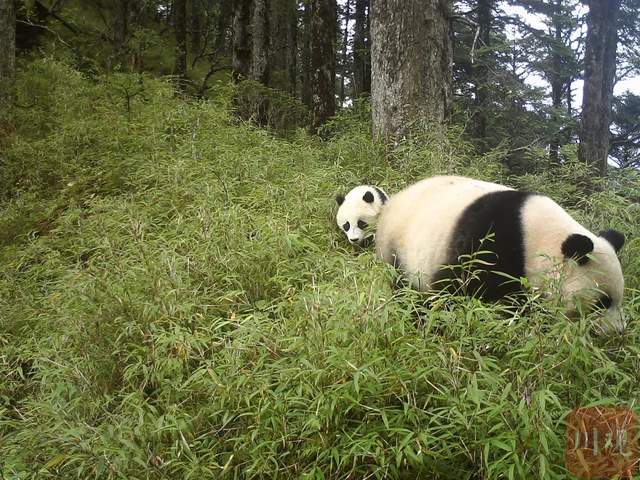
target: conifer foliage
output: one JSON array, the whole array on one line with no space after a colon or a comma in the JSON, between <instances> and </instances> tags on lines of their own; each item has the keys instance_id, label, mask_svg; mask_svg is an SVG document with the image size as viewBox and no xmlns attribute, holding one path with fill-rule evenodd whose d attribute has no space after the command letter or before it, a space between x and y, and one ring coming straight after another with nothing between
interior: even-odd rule
<instances>
[{"instance_id":1,"label":"conifer foliage","mask_svg":"<svg viewBox=\"0 0 640 480\"><path fill-rule=\"evenodd\" d=\"M407 135L421 129L459 128L480 153L506 148L505 166L515 172L533 171L538 167L521 154L540 148L548 152L548 165L560 165L570 159L566 151L578 145L579 157L592 167L595 175L605 176L611 164L631 165L630 161L617 162L623 144L626 158L635 156L634 129L611 124L622 101L635 93L616 89L617 83L640 74L637 49L640 32L637 0L508 0L464 0L410 3L387 0L297 0L108 0L77 2L73 0L1 1L3 47L0 69L3 98L10 96L14 58L36 50L63 53L76 68L91 75L103 72L128 72L173 75L180 89L188 95L207 97L233 79L236 84L250 80L255 87L250 108L239 99L239 115L273 129L270 118L287 118L286 104L309 109L307 128L313 132L330 132L324 127L339 110L369 104L372 135L392 148ZM301 126L297 120L284 128Z\"/></svg>"}]
</instances>

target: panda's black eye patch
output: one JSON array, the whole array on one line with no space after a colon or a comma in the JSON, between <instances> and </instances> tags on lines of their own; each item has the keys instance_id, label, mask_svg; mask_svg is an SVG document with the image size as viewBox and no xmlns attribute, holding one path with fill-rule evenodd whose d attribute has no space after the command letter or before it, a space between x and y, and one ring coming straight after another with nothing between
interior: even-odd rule
<instances>
[{"instance_id":1,"label":"panda's black eye patch","mask_svg":"<svg viewBox=\"0 0 640 480\"><path fill-rule=\"evenodd\" d=\"M348 231L350 227L350 223L348 222L347 222L342 226L344 230L344 231Z\"/></svg>"},{"instance_id":2,"label":"panda's black eye patch","mask_svg":"<svg viewBox=\"0 0 640 480\"><path fill-rule=\"evenodd\" d=\"M367 223L359 219L357 224L360 229L365 229L368 225Z\"/></svg>"},{"instance_id":3,"label":"panda's black eye patch","mask_svg":"<svg viewBox=\"0 0 640 480\"><path fill-rule=\"evenodd\" d=\"M612 304L612 300L610 296L608 295L603 295L597 300L595 304L595 308L598 309L605 310L610 308Z\"/></svg>"}]
</instances>

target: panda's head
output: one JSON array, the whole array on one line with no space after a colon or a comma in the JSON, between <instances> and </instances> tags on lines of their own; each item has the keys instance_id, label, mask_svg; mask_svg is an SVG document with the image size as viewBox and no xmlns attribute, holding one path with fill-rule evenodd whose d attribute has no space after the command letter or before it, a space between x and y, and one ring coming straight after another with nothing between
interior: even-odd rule
<instances>
[{"instance_id":1,"label":"panda's head","mask_svg":"<svg viewBox=\"0 0 640 480\"><path fill-rule=\"evenodd\" d=\"M562 244L561 248L564 257L573 261L567 263L563 285L562 295L572 309L596 313L599 319L597 327L604 332L623 332L626 326L626 320L622 308L624 281L620 263L617 254L624 244L625 238L623 234L614 230L606 230L593 237L580 234L569 235Z\"/></svg>"},{"instance_id":2,"label":"panda's head","mask_svg":"<svg viewBox=\"0 0 640 480\"><path fill-rule=\"evenodd\" d=\"M344 232L351 243L356 245L363 246L370 240L372 236L370 228L374 225L376 219L388 197L380 188L373 186L365 185L361 185L354 188L344 196L340 195L336 195L336 201L339 206L336 218L336 221L340 229Z\"/></svg>"}]
</instances>

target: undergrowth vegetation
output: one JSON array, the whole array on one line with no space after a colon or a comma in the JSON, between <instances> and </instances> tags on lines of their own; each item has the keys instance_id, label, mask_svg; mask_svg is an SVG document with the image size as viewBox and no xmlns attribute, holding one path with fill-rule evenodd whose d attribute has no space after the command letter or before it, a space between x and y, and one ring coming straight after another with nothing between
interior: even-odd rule
<instances>
[{"instance_id":1,"label":"undergrowth vegetation","mask_svg":"<svg viewBox=\"0 0 640 480\"><path fill-rule=\"evenodd\" d=\"M500 150L477 157L454 132L408 139L389 156L371 141L360 105L335 119L327 128L332 137L324 143L298 129L283 137L235 120L231 92L223 89L210 101L186 101L175 96L170 84L150 77L120 75L88 80L58 61L42 60L24 65L18 84L15 133L4 142L0 180L0 429L0 471L5 478L310 478L420 478L431 479L564 478L565 418L572 408L597 404L631 406L640 395L640 263L638 173L618 171L590 195L583 195L580 183L585 174L575 162L538 174L511 178L502 166ZM394 273L369 251L351 250L334 224L334 195L364 181L379 184L390 193L434 173L458 173L548 193L592 230L613 227L627 233L628 241L621 256L627 284L625 308L631 322L624 336L610 338L595 336L588 317L572 322L533 292L518 310L461 298L436 298L427 309L421 296L408 289L393 289Z\"/></svg>"}]
</instances>

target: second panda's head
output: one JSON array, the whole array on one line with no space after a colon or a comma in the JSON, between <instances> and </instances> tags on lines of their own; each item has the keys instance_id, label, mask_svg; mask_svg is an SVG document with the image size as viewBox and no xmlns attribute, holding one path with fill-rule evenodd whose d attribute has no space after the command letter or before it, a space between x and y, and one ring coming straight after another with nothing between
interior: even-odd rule
<instances>
[{"instance_id":1,"label":"second panda's head","mask_svg":"<svg viewBox=\"0 0 640 480\"><path fill-rule=\"evenodd\" d=\"M372 236L370 228L374 225L379 214L388 197L380 188L373 186L365 185L361 185L354 188L345 195L336 195L336 201L339 206L336 218L336 221L339 227L346 235L350 243L361 246L363 246L370 240Z\"/></svg>"},{"instance_id":2,"label":"second panda's head","mask_svg":"<svg viewBox=\"0 0 640 480\"><path fill-rule=\"evenodd\" d=\"M563 296L574 309L579 308L596 313L599 319L599 329L605 332L623 332L627 323L622 308L624 281L620 264L617 254L624 244L625 238L623 234L614 230L601 231L598 236L589 237L581 234L573 234L566 238L562 245L562 252L565 258L575 260L569 264L563 288Z\"/></svg>"}]
</instances>

